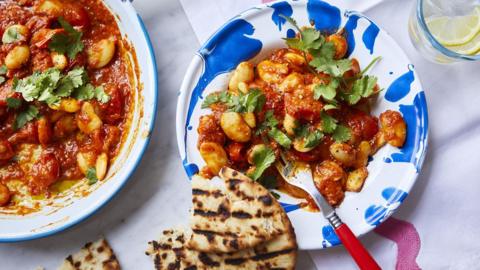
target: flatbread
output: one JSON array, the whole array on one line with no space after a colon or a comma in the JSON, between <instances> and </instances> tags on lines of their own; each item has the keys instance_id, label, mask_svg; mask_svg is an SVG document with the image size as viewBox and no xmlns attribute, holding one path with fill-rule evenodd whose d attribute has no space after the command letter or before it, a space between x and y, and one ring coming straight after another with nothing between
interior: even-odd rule
<instances>
[{"instance_id":1,"label":"flatbread","mask_svg":"<svg viewBox=\"0 0 480 270\"><path fill-rule=\"evenodd\" d=\"M252 270L282 269L289 270L295 268L297 252L297 246L294 233L292 228L290 233L283 234L275 238L256 247L230 253L209 253L193 250L187 247L186 239L188 238L189 232L181 229L165 230L159 240L150 242L146 254L153 258L155 269L160 270L173 270L177 269L194 270L212 269L233 270L241 269Z\"/></svg>"},{"instance_id":2,"label":"flatbread","mask_svg":"<svg viewBox=\"0 0 480 270\"><path fill-rule=\"evenodd\" d=\"M237 171L224 167L219 174L223 180L207 180L197 176L192 180L193 208L190 224L193 232L187 242L187 246L191 249L206 252L224 253L237 251L253 247L282 235L290 233L291 227L290 222L286 216L282 207L263 186Z\"/></svg>"},{"instance_id":3,"label":"flatbread","mask_svg":"<svg viewBox=\"0 0 480 270\"><path fill-rule=\"evenodd\" d=\"M119 263L113 251L105 239L100 239L95 242L91 243L87 243L80 251L72 255L70 255L65 259L63 263L57 270L120 270L121 268Z\"/></svg>"}]
</instances>

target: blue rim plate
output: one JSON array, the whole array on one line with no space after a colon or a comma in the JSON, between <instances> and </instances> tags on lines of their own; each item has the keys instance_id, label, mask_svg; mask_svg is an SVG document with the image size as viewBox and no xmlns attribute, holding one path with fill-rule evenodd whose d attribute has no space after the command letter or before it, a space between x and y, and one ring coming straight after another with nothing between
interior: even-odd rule
<instances>
[{"instance_id":1,"label":"blue rim plate","mask_svg":"<svg viewBox=\"0 0 480 270\"><path fill-rule=\"evenodd\" d=\"M337 212L358 237L372 230L391 215L404 200L415 182L422 165L428 144L428 116L426 100L421 84L412 64L398 44L384 31L367 17L355 11L347 10L346 3L335 1L336 5L320 0L280 1L254 7L233 18L218 30L202 47L194 57L185 75L177 105L177 142L184 167L190 179L205 164L196 147L198 136L196 131L200 116L209 113L209 109L201 109L202 99L209 93L226 88L230 72L242 61L249 60L257 62L264 58L276 48L285 47L283 39L295 33L292 28L280 15L292 16L301 25L309 25L312 21L317 29L327 32L333 32L344 27L346 32L350 56L357 58L363 69L374 57L382 56L382 60L368 73L377 75L379 84L383 89L372 111L375 116L388 109L399 111L403 114L408 126L406 145L400 149L390 146L385 146L376 153L368 165L369 177L360 193L347 193ZM321 215L299 208L300 201L280 192L281 196L279 200L288 213L296 232L298 244L301 249L320 249L338 245L340 242L333 229Z\"/></svg>"},{"instance_id":2,"label":"blue rim plate","mask_svg":"<svg viewBox=\"0 0 480 270\"><path fill-rule=\"evenodd\" d=\"M75 225L87 219L110 201L121 189L126 183L137 167L149 143L151 134L153 130L155 121L158 90L157 85L158 80L156 63L152 43L142 20L129 1L103 0L117 18L117 22L123 34L135 49L140 72L137 84L137 90L134 97L135 102L131 126L125 142L117 158L110 168L106 179L92 186L78 184L61 197L55 198L43 207L41 211L22 216L7 214L0 212L0 242L15 242L36 239L52 235ZM78 192L87 191L89 196L77 196Z\"/></svg>"}]
</instances>

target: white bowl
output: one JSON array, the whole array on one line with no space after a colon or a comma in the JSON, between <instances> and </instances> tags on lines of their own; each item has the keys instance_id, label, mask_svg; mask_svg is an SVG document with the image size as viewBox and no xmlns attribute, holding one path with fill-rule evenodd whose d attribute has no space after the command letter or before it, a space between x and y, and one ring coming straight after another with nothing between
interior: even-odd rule
<instances>
[{"instance_id":1,"label":"white bowl","mask_svg":"<svg viewBox=\"0 0 480 270\"><path fill-rule=\"evenodd\" d=\"M321 30L333 30L346 25L347 37L352 57L357 57L363 69L376 55L384 57L369 73L377 76L379 85L387 90L382 91L372 113L377 116L387 109L401 111L408 125L407 141L404 147L400 149L390 146L383 147L373 158L368 165L369 176L360 194L347 192L343 202L337 210L338 215L346 222L357 236L362 235L372 230L391 215L407 196L416 179L423 162L427 146L428 134L428 116L425 96L418 77L404 52L390 36L367 17L353 11L348 11L342 6L337 7L319 0L301 1L285 1L256 6L231 19L212 36L193 58L183 81L177 107L177 140L184 167L189 178L205 165L196 147L198 136L197 129L200 116L210 112L206 109L201 109L201 99L209 93L227 88L229 74L241 61L250 60L256 62L265 57L275 48L285 47L283 39L293 32L292 27L277 15L282 14L295 18L300 26L309 25L311 20L315 20L315 26ZM298 207L299 201L285 194L281 194L280 201L288 213L296 232L298 244L301 249L319 249L337 245L341 243L332 228L320 213L309 212Z\"/></svg>"},{"instance_id":2,"label":"white bowl","mask_svg":"<svg viewBox=\"0 0 480 270\"><path fill-rule=\"evenodd\" d=\"M142 21L129 1L103 0L116 16L119 27L122 33L132 45L136 53L138 63L139 75L136 94L134 96L134 110L131 127L119 154L111 167L105 180L98 182L90 187L82 182L75 186L60 197L40 202L45 204L40 211L23 216L0 213L0 242L14 242L35 239L51 235L74 225L86 219L113 198L125 184L139 163L148 144L155 120L157 96L157 72L155 58L152 45L145 27ZM86 196L76 195L82 191L90 193Z\"/></svg>"}]
</instances>

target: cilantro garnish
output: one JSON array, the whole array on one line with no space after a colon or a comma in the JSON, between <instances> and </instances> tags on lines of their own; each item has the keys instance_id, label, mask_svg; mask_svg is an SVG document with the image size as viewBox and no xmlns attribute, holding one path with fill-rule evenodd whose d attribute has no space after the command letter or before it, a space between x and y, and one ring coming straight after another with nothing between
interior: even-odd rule
<instances>
[{"instance_id":1,"label":"cilantro garnish","mask_svg":"<svg viewBox=\"0 0 480 270\"><path fill-rule=\"evenodd\" d=\"M104 92L104 88L101 86L95 87L91 84L86 84L76 89L76 90L73 94L73 95L76 99L83 100L97 99L99 102L104 103L108 102L110 100L110 96L109 96Z\"/></svg>"},{"instance_id":2,"label":"cilantro garnish","mask_svg":"<svg viewBox=\"0 0 480 270\"><path fill-rule=\"evenodd\" d=\"M295 134L296 138L300 138L300 139L304 140L304 147L307 148L313 148L317 146L322 140L324 136L324 135L321 131L316 129L312 131L310 129L308 125L305 124L300 126L295 129Z\"/></svg>"},{"instance_id":3,"label":"cilantro garnish","mask_svg":"<svg viewBox=\"0 0 480 270\"><path fill-rule=\"evenodd\" d=\"M98 180L97 176L96 175L96 169L94 167L90 167L87 171L86 173L86 177L88 181L88 184L91 185L95 184Z\"/></svg>"},{"instance_id":4,"label":"cilantro garnish","mask_svg":"<svg viewBox=\"0 0 480 270\"><path fill-rule=\"evenodd\" d=\"M315 147L320 143L324 136L324 135L321 131L317 130L313 130L315 131L309 133L304 139L305 139L305 143L304 147L307 148L311 148Z\"/></svg>"},{"instance_id":5,"label":"cilantro garnish","mask_svg":"<svg viewBox=\"0 0 480 270\"><path fill-rule=\"evenodd\" d=\"M249 174L249 177L256 181L257 180L261 177L264 171L272 165L275 161L276 157L274 151L269 147L265 146L256 150L253 154L253 162L255 166L255 168L253 172Z\"/></svg>"},{"instance_id":6,"label":"cilantro garnish","mask_svg":"<svg viewBox=\"0 0 480 270\"><path fill-rule=\"evenodd\" d=\"M262 91L258 89L251 89L248 93L244 95L240 95L239 99L240 107L239 112L257 112L261 111L266 101L266 98Z\"/></svg>"},{"instance_id":7,"label":"cilantro garnish","mask_svg":"<svg viewBox=\"0 0 480 270\"><path fill-rule=\"evenodd\" d=\"M351 60L347 59L334 60L333 58L329 58L320 57L313 59L310 63L311 66L315 67L318 72L322 72L330 75L336 78L339 77L343 76L343 74L347 71L351 69Z\"/></svg>"},{"instance_id":8,"label":"cilantro garnish","mask_svg":"<svg viewBox=\"0 0 480 270\"><path fill-rule=\"evenodd\" d=\"M306 55L309 54L314 58L309 62L309 66L314 68L318 72L322 72L330 75L333 77L340 77L351 68L351 61L348 59L334 60L335 50L333 43L325 41L325 37L317 30L313 28L309 28L301 29L293 18L283 17L299 31L299 37L285 39L288 46L292 48L300 50L304 55L306 61L307 59Z\"/></svg>"},{"instance_id":9,"label":"cilantro garnish","mask_svg":"<svg viewBox=\"0 0 480 270\"><path fill-rule=\"evenodd\" d=\"M374 58L365 69L356 76L346 79L343 78L344 74L352 68L352 63L350 59L335 59L335 47L333 43L327 42L324 36L320 32L313 28L307 28L301 29L293 18L283 17L298 30L298 37L290 38L285 39L287 45L302 52L306 62L308 59L307 55L311 56L311 60L308 67L313 74L324 73L330 75L331 79L329 84L319 84L314 87L314 98L318 100L321 98L328 103L324 108L326 110L337 108L337 99L345 101L350 105L355 105L363 98L367 98L374 94L374 89L377 82L377 78L373 76L364 75L375 63L381 59L380 57ZM336 92L341 90L341 93ZM347 82L353 82L352 84Z\"/></svg>"},{"instance_id":10,"label":"cilantro garnish","mask_svg":"<svg viewBox=\"0 0 480 270\"><path fill-rule=\"evenodd\" d=\"M268 136L274 140L283 147L289 149L291 146L292 141L291 140L287 135L277 128L275 127L272 127L268 133Z\"/></svg>"},{"instance_id":11,"label":"cilantro garnish","mask_svg":"<svg viewBox=\"0 0 480 270\"><path fill-rule=\"evenodd\" d=\"M4 83L6 80L5 76L8 70L6 66L7 65L3 65L1 66L0 67L0 85Z\"/></svg>"},{"instance_id":12,"label":"cilantro garnish","mask_svg":"<svg viewBox=\"0 0 480 270\"><path fill-rule=\"evenodd\" d=\"M288 149L291 147L292 141L286 134L279 129L277 127L279 123L279 122L276 118L273 111L272 110L268 110L265 115L265 119L260 125L256 132L256 135L260 135L264 132L267 132L267 135L283 147Z\"/></svg>"},{"instance_id":13,"label":"cilantro garnish","mask_svg":"<svg viewBox=\"0 0 480 270\"><path fill-rule=\"evenodd\" d=\"M361 71L360 75L362 76L363 75L367 72L369 72L367 71L375 65L373 64L375 64L383 58L380 56L378 56L376 57L369 63L365 69Z\"/></svg>"},{"instance_id":14,"label":"cilantro garnish","mask_svg":"<svg viewBox=\"0 0 480 270\"><path fill-rule=\"evenodd\" d=\"M18 27L12 26L10 28L9 26L5 32L4 32L2 37L2 41L4 44L13 43L21 40L25 38L19 31Z\"/></svg>"},{"instance_id":15,"label":"cilantro garnish","mask_svg":"<svg viewBox=\"0 0 480 270\"><path fill-rule=\"evenodd\" d=\"M226 91L221 91L223 92L216 93L212 93L205 97L205 98L201 106L202 109L208 108L212 105L218 103L227 103L230 98L230 96L231 94Z\"/></svg>"},{"instance_id":16,"label":"cilantro garnish","mask_svg":"<svg viewBox=\"0 0 480 270\"><path fill-rule=\"evenodd\" d=\"M344 93L344 100L349 103L347 104L353 105L357 104L360 100L362 98L366 98L374 94L374 89L377 82L377 77L365 75L359 79L354 82L351 91L348 93Z\"/></svg>"},{"instance_id":17,"label":"cilantro garnish","mask_svg":"<svg viewBox=\"0 0 480 270\"><path fill-rule=\"evenodd\" d=\"M15 109L19 109L22 104L22 100L17 98L8 97L6 100L7 106L8 108Z\"/></svg>"},{"instance_id":18,"label":"cilantro garnish","mask_svg":"<svg viewBox=\"0 0 480 270\"><path fill-rule=\"evenodd\" d=\"M336 95L336 89L337 89L339 85L339 81L337 79L333 78L329 83L330 84L319 84L315 85L314 90L314 98L317 100L321 97L326 100L334 100Z\"/></svg>"},{"instance_id":19,"label":"cilantro garnish","mask_svg":"<svg viewBox=\"0 0 480 270\"><path fill-rule=\"evenodd\" d=\"M321 115L322 123L322 131L328 134L331 134L336 130L338 121L334 118L326 113L322 111Z\"/></svg>"},{"instance_id":20,"label":"cilantro garnish","mask_svg":"<svg viewBox=\"0 0 480 270\"><path fill-rule=\"evenodd\" d=\"M343 125L341 125L339 124L333 133L332 136L333 139L338 142L344 142L350 140L351 136L351 132L349 128Z\"/></svg>"},{"instance_id":21,"label":"cilantro garnish","mask_svg":"<svg viewBox=\"0 0 480 270\"><path fill-rule=\"evenodd\" d=\"M260 89L255 88L250 90L247 94L240 93L237 95L232 94L226 91L218 93L213 93L208 95L204 100L201 107L203 108L207 108L214 104L218 103L222 103L227 105L229 111L240 112L238 113L251 112L257 112L261 111L266 101L266 97Z\"/></svg>"},{"instance_id":22,"label":"cilantro garnish","mask_svg":"<svg viewBox=\"0 0 480 270\"><path fill-rule=\"evenodd\" d=\"M28 122L39 117L39 112L38 108L32 105L29 105L26 110L23 111L19 113L16 117L14 125L14 129L16 130L21 128Z\"/></svg>"},{"instance_id":23,"label":"cilantro garnish","mask_svg":"<svg viewBox=\"0 0 480 270\"><path fill-rule=\"evenodd\" d=\"M50 50L63 54L67 54L70 59L74 59L78 53L79 53L84 49L84 45L81 40L83 33L74 29L73 26L68 23L63 17L59 17L58 21L62 27L66 31L63 33L58 33L53 36L48 46Z\"/></svg>"},{"instance_id":24,"label":"cilantro garnish","mask_svg":"<svg viewBox=\"0 0 480 270\"><path fill-rule=\"evenodd\" d=\"M36 71L31 75L20 80L15 80L13 87L15 91L21 93L24 99L29 102L36 100L44 102L49 105L56 105L60 102L61 98L73 96L73 97L83 100L96 99L103 104L109 101L109 96L104 92L103 87L95 87L89 83L89 79L86 70L83 68L76 68L63 75L61 73L58 69L52 68L42 72Z\"/></svg>"},{"instance_id":25,"label":"cilantro garnish","mask_svg":"<svg viewBox=\"0 0 480 270\"><path fill-rule=\"evenodd\" d=\"M272 110L268 110L265 114L265 119L260 125L256 132L256 135L259 135L268 130L272 128L276 128L280 122L275 118L274 113Z\"/></svg>"}]
</instances>

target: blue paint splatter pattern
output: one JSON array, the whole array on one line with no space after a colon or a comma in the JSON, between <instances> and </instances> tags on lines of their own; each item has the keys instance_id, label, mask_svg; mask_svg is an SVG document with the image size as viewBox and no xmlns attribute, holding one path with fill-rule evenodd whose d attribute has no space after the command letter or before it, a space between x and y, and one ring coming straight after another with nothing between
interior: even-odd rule
<instances>
[{"instance_id":1,"label":"blue paint splatter pattern","mask_svg":"<svg viewBox=\"0 0 480 270\"><path fill-rule=\"evenodd\" d=\"M358 22L360 18L358 15L354 14L346 14L347 17L348 15L348 19L344 27L347 43L348 46L347 50L346 57L348 57L352 54L355 49L356 44L355 41L355 37L353 31L357 28Z\"/></svg>"},{"instance_id":2,"label":"blue paint splatter pattern","mask_svg":"<svg viewBox=\"0 0 480 270\"><path fill-rule=\"evenodd\" d=\"M413 70L413 65L409 65L408 67L408 71L395 80L388 88L385 95L385 99L391 102L396 102L408 95L408 94L411 90L411 86L415 78Z\"/></svg>"},{"instance_id":3,"label":"blue paint splatter pattern","mask_svg":"<svg viewBox=\"0 0 480 270\"><path fill-rule=\"evenodd\" d=\"M298 209L300 209L300 204L291 204L280 202L280 204L284 209L286 213L297 210Z\"/></svg>"},{"instance_id":4,"label":"blue paint splatter pattern","mask_svg":"<svg viewBox=\"0 0 480 270\"><path fill-rule=\"evenodd\" d=\"M341 20L341 13L338 8L320 0L309 0L307 4L307 9L309 20L314 22L315 28L320 31L330 33L334 33L340 28Z\"/></svg>"},{"instance_id":5,"label":"blue paint splatter pattern","mask_svg":"<svg viewBox=\"0 0 480 270\"><path fill-rule=\"evenodd\" d=\"M370 24L363 34L362 39L367 49L369 50L370 54L373 54L375 42L380 30L378 26L372 22L370 22Z\"/></svg>"},{"instance_id":6,"label":"blue paint splatter pattern","mask_svg":"<svg viewBox=\"0 0 480 270\"><path fill-rule=\"evenodd\" d=\"M408 193L402 190L392 187L388 187L382 191L381 195L386 202L384 205L372 205L366 209L364 217L367 223L372 226L377 226L381 223L392 214L395 209L403 202L408 195Z\"/></svg>"},{"instance_id":7,"label":"blue paint splatter pattern","mask_svg":"<svg viewBox=\"0 0 480 270\"><path fill-rule=\"evenodd\" d=\"M348 19L344 27L348 47L347 50L346 57L348 57L352 54L356 47L355 36L354 30L357 28L359 19L363 19L368 20L370 24L364 31L362 36L362 40L365 46L369 51L370 54L373 54L374 50L375 43L378 35L380 31L379 27L373 22L367 18L360 14L351 11L347 11L344 15L348 17Z\"/></svg>"},{"instance_id":8,"label":"blue paint splatter pattern","mask_svg":"<svg viewBox=\"0 0 480 270\"><path fill-rule=\"evenodd\" d=\"M423 91L420 91L415 97L412 105L400 105L399 110L402 114L407 126L407 134L405 143L398 153L393 153L391 156L391 161L396 162L409 162L413 164L418 172L422 165L426 150L428 133L428 115L425 95Z\"/></svg>"},{"instance_id":9,"label":"blue paint splatter pattern","mask_svg":"<svg viewBox=\"0 0 480 270\"><path fill-rule=\"evenodd\" d=\"M340 244L340 240L336 234L332 226L331 225L327 225L322 228L322 235L324 240L322 242L322 246L325 248L331 246L335 246L339 244Z\"/></svg>"},{"instance_id":10,"label":"blue paint splatter pattern","mask_svg":"<svg viewBox=\"0 0 480 270\"><path fill-rule=\"evenodd\" d=\"M282 29L282 26L286 23L286 19L280 16L281 15L288 17L291 17L293 13L293 9L292 8L288 2L279 2L270 6L274 11L272 15L272 20L277 26L279 31L283 30Z\"/></svg>"}]
</instances>

